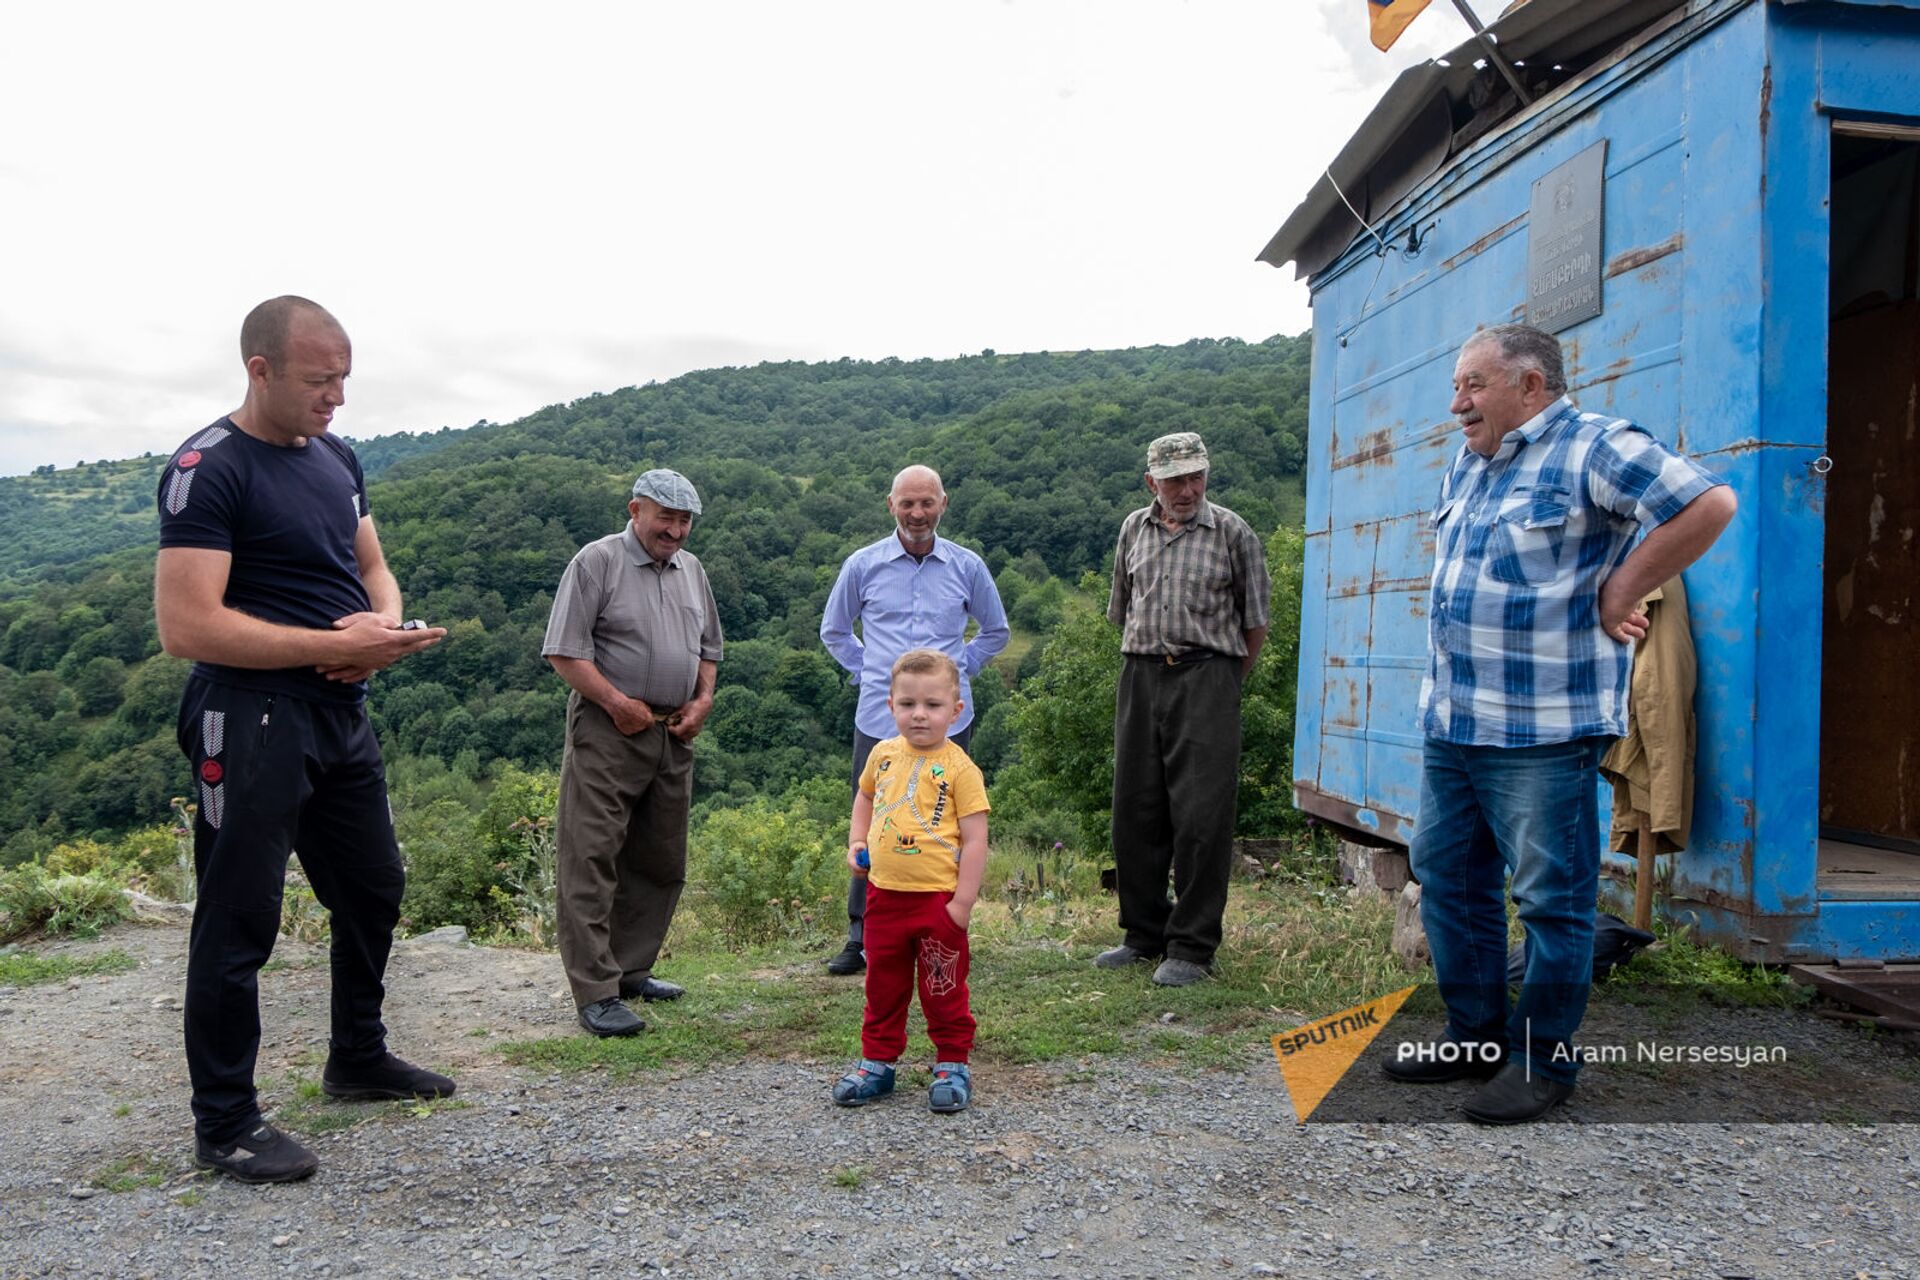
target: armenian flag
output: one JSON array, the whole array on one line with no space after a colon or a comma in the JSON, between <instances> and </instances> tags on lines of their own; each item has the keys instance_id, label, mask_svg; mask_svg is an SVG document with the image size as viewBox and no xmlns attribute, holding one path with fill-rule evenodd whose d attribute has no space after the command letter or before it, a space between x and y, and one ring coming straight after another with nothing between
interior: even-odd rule
<instances>
[{"instance_id":1,"label":"armenian flag","mask_svg":"<svg viewBox=\"0 0 1920 1280\"><path fill-rule=\"evenodd\" d=\"M1406 28L1429 4L1431 0L1367 0L1371 39L1376 48L1382 51L1388 50Z\"/></svg>"}]
</instances>

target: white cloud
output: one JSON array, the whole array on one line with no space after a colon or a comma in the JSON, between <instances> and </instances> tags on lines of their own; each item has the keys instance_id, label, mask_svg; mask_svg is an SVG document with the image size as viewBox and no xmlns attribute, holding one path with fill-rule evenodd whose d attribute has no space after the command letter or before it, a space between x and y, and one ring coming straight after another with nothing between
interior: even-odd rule
<instances>
[{"instance_id":1,"label":"white cloud","mask_svg":"<svg viewBox=\"0 0 1920 1280\"><path fill-rule=\"evenodd\" d=\"M315 297L340 315L355 339L356 373L340 429L355 435L512 419L543 405L724 362L1100 347L1300 331L1309 323L1304 287L1252 258L1400 67L1460 40L1458 17L1436 5L1386 58L1364 46L1364 0L1097 0L757 3L698 4L34 6L12 16L0 68L0 200L11 226L0 261L0 472L167 449L239 400L237 323L253 302L284 291Z\"/></svg>"}]
</instances>

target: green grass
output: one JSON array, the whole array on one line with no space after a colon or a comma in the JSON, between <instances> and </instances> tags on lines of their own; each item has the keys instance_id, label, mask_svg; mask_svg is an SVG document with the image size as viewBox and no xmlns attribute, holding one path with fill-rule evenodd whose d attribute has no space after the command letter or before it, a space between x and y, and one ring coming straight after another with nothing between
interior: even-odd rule
<instances>
[{"instance_id":1,"label":"green grass","mask_svg":"<svg viewBox=\"0 0 1920 1280\"><path fill-rule=\"evenodd\" d=\"M472 1104L465 1099L455 1098L428 1100L362 1102L340 1101L327 1097L319 1080L311 1078L292 1078L288 1081L290 1097L278 1108L274 1118L277 1124L305 1136L313 1136L345 1130L375 1118L425 1118L443 1111L467 1109Z\"/></svg>"},{"instance_id":2,"label":"green grass","mask_svg":"<svg viewBox=\"0 0 1920 1280\"><path fill-rule=\"evenodd\" d=\"M173 1167L153 1156L142 1154L136 1154L115 1160L89 1174L87 1180L89 1184L111 1193L119 1193L163 1185L175 1172Z\"/></svg>"},{"instance_id":3,"label":"green grass","mask_svg":"<svg viewBox=\"0 0 1920 1280\"><path fill-rule=\"evenodd\" d=\"M992 660L993 664L1003 669L1010 680L1030 650L1040 637L1034 633L1015 628L1010 628L1009 641L1005 648Z\"/></svg>"},{"instance_id":4,"label":"green grass","mask_svg":"<svg viewBox=\"0 0 1920 1280\"><path fill-rule=\"evenodd\" d=\"M138 961L132 956L117 949L82 959L63 956L44 956L25 951L19 951L0 956L0 985L25 986L64 980L69 978L126 972L138 968Z\"/></svg>"},{"instance_id":5,"label":"green grass","mask_svg":"<svg viewBox=\"0 0 1920 1280\"><path fill-rule=\"evenodd\" d=\"M831 1174L831 1182L835 1186L851 1190L860 1188L868 1181L869 1171L865 1166L854 1165L838 1168Z\"/></svg>"},{"instance_id":6,"label":"green grass","mask_svg":"<svg viewBox=\"0 0 1920 1280\"><path fill-rule=\"evenodd\" d=\"M1663 990L1687 1000L1704 998L1717 1003L1749 1007L1797 1007L1810 1004L1816 996L1812 989L1793 982L1784 970L1745 962L1722 951L1694 942L1687 925L1655 920L1656 943L1613 972L1595 991L1601 1000L1616 997L1640 1004Z\"/></svg>"},{"instance_id":7,"label":"green grass","mask_svg":"<svg viewBox=\"0 0 1920 1280\"><path fill-rule=\"evenodd\" d=\"M278 1125L306 1136L314 1136L345 1130L373 1117L377 1112L376 1107L354 1104L340 1104L326 1097L318 1079L300 1079L292 1082L291 1096L282 1104L274 1118Z\"/></svg>"},{"instance_id":8,"label":"green grass","mask_svg":"<svg viewBox=\"0 0 1920 1280\"><path fill-rule=\"evenodd\" d=\"M1243 1064L1266 1053L1272 1034L1415 982L1390 954L1391 908L1297 885L1234 885L1215 978L1178 991L1153 986L1147 964L1119 972L1093 969L1092 956L1119 939L1112 898L1080 897L1026 902L1017 920L1003 901L983 900L974 915L971 995L980 1030L975 1061L1005 1064L1045 1063L1127 1053L1201 1068ZM604 1040L581 1034L505 1042L499 1049L511 1063L548 1069L604 1071L617 1080L646 1072L678 1072L741 1059L835 1061L857 1057L863 984L826 975L821 961L832 948L831 939L786 942L739 952L722 950L690 920L676 930L672 956L662 974L689 987L688 997L672 1004L635 1005L649 1025L640 1036ZM905 1061L932 1061L933 1051L916 1008Z\"/></svg>"}]
</instances>

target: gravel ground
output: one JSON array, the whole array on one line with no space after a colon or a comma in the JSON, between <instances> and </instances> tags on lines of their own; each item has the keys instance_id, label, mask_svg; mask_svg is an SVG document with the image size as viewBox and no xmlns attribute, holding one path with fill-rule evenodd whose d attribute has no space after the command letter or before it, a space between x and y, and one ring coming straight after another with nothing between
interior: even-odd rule
<instances>
[{"instance_id":1,"label":"gravel ground","mask_svg":"<svg viewBox=\"0 0 1920 1280\"><path fill-rule=\"evenodd\" d=\"M1633 1277L1884 1277L1920 1275L1920 1125L1552 1124L1499 1132L1452 1124L1297 1124L1270 1058L1249 1059L1243 1072L1183 1073L1128 1060L979 1070L975 1110L955 1118L929 1114L921 1087L855 1112L831 1107L824 1091L842 1063L746 1063L667 1079L545 1075L508 1068L475 1033L570 1034L570 1013L552 957L470 948L402 947L391 969L389 1011L396 1049L457 1073L465 1106L422 1113L382 1105L356 1126L314 1138L323 1168L306 1184L260 1188L189 1174L190 1130L177 1024L185 929L148 926L46 950L127 950L142 960L134 972L0 993L0 1278L28 1276L1052 1276ZM326 977L310 949L286 945L293 966L262 975L268 1105L284 1102L291 1073L313 1077L324 1039ZM141 1155L164 1167L165 1184L114 1193L87 1185L103 1166ZM1864 1038L1799 1014L1789 1033L1857 1050Z\"/></svg>"}]
</instances>

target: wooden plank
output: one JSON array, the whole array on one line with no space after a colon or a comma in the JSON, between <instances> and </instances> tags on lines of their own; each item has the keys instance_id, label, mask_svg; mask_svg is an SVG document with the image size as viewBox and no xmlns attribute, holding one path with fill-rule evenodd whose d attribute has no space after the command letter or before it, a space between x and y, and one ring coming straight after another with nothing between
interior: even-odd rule
<instances>
[{"instance_id":1,"label":"wooden plank","mask_svg":"<svg viewBox=\"0 0 1920 1280\"><path fill-rule=\"evenodd\" d=\"M1795 980L1813 986L1826 996L1853 1007L1867 1010L1897 1022L1920 1023L1920 964L1895 964L1879 969L1846 969L1832 965L1789 965L1789 974Z\"/></svg>"},{"instance_id":2,"label":"wooden plank","mask_svg":"<svg viewBox=\"0 0 1920 1280\"><path fill-rule=\"evenodd\" d=\"M1818 892L1820 898L1828 900L1920 900L1920 855L1899 852L1823 838L1818 841Z\"/></svg>"}]
</instances>

